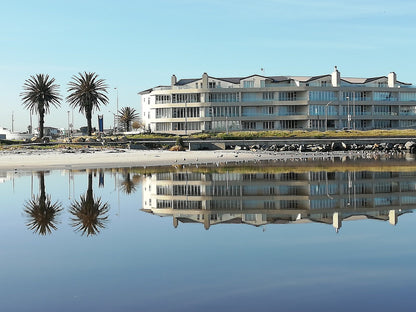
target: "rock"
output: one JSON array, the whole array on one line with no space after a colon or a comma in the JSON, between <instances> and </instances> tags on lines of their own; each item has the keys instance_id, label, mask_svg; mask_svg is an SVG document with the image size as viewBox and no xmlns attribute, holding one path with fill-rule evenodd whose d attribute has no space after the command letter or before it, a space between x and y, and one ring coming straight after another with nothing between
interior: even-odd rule
<instances>
[{"instance_id":1,"label":"rock","mask_svg":"<svg viewBox=\"0 0 416 312\"><path fill-rule=\"evenodd\" d=\"M332 142L331 145L331 150L334 151L343 151L347 149L347 147L345 143L343 142Z\"/></svg>"},{"instance_id":2,"label":"rock","mask_svg":"<svg viewBox=\"0 0 416 312\"><path fill-rule=\"evenodd\" d=\"M127 142L127 137L126 136L122 136L117 138L119 142L124 142L122 143Z\"/></svg>"},{"instance_id":3,"label":"rock","mask_svg":"<svg viewBox=\"0 0 416 312\"><path fill-rule=\"evenodd\" d=\"M82 137L76 137L75 139L74 137L72 141L75 143L81 143L85 142L85 139Z\"/></svg>"},{"instance_id":4,"label":"rock","mask_svg":"<svg viewBox=\"0 0 416 312\"><path fill-rule=\"evenodd\" d=\"M391 143L386 143L384 147L385 149L390 151L391 150L393 149L394 145Z\"/></svg>"},{"instance_id":5,"label":"rock","mask_svg":"<svg viewBox=\"0 0 416 312\"><path fill-rule=\"evenodd\" d=\"M409 142L406 142L404 146L406 150L410 150L409 151L413 148L411 147L414 147L416 143L412 141L407 141Z\"/></svg>"},{"instance_id":6,"label":"rock","mask_svg":"<svg viewBox=\"0 0 416 312\"><path fill-rule=\"evenodd\" d=\"M46 136L44 136L41 141L43 142L41 143L45 143L45 144L50 142L50 137Z\"/></svg>"}]
</instances>

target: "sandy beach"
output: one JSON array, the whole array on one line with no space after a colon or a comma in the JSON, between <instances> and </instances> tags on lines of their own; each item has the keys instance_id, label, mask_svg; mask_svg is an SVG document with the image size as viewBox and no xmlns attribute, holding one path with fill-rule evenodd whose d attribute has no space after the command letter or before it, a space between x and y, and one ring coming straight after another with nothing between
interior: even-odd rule
<instances>
[{"instance_id":1,"label":"sandy beach","mask_svg":"<svg viewBox=\"0 0 416 312\"><path fill-rule=\"evenodd\" d=\"M228 164L295 159L324 159L334 157L340 157L352 154L343 152L337 153L315 153L281 152L277 153L267 152L225 150L207 151L182 151L148 150L110 149L106 150L86 149L84 150L24 150L4 151L0 153L0 169L10 170L41 169L66 169L70 168L77 169L112 168L133 167L148 167L182 165L193 165Z\"/></svg>"}]
</instances>

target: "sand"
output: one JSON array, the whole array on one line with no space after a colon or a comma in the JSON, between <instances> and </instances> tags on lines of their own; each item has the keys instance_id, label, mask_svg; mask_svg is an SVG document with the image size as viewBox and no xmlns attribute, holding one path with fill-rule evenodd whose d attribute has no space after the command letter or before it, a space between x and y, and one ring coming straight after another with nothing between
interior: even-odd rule
<instances>
[{"instance_id":1,"label":"sand","mask_svg":"<svg viewBox=\"0 0 416 312\"><path fill-rule=\"evenodd\" d=\"M170 166L177 165L198 165L246 163L252 162L282 160L287 159L324 159L330 157L342 157L345 153L338 155L323 153L274 152L244 151L222 150L218 151L180 151L116 149L102 150L86 149L81 151L69 150L45 150L41 151L37 150L28 150L4 151L0 153L0 169L14 170L35 169L84 169L107 168L138 167Z\"/></svg>"}]
</instances>

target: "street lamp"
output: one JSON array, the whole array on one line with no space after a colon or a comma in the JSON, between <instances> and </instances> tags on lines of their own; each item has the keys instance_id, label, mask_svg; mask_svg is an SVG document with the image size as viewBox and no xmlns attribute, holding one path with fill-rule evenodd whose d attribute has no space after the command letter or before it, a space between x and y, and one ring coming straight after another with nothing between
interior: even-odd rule
<instances>
[{"instance_id":1,"label":"street lamp","mask_svg":"<svg viewBox=\"0 0 416 312\"><path fill-rule=\"evenodd\" d=\"M116 102L117 108L116 112L118 115L119 107L119 100L118 93L118 89L117 87L113 88L115 89L117 93ZM114 124L114 129L116 129L115 126L115 121ZM117 130L118 128L118 121L117 123Z\"/></svg>"},{"instance_id":2,"label":"street lamp","mask_svg":"<svg viewBox=\"0 0 416 312\"><path fill-rule=\"evenodd\" d=\"M107 111L113 114L113 131L115 131L116 120L116 116L113 112L109 111Z\"/></svg>"},{"instance_id":3,"label":"street lamp","mask_svg":"<svg viewBox=\"0 0 416 312\"><path fill-rule=\"evenodd\" d=\"M332 101L328 102L325 106L325 132L329 131L328 130L328 106L332 103L334 102Z\"/></svg>"},{"instance_id":4,"label":"street lamp","mask_svg":"<svg viewBox=\"0 0 416 312\"><path fill-rule=\"evenodd\" d=\"M188 116L187 107L187 100L185 100L185 135L187 135L187 120Z\"/></svg>"},{"instance_id":5,"label":"street lamp","mask_svg":"<svg viewBox=\"0 0 416 312\"><path fill-rule=\"evenodd\" d=\"M349 131L350 128L350 126L351 118L349 104L350 104L350 100L349 96L346 97L347 101L347 127Z\"/></svg>"},{"instance_id":6,"label":"street lamp","mask_svg":"<svg viewBox=\"0 0 416 312\"><path fill-rule=\"evenodd\" d=\"M68 137L70 137L70 112L68 109L67 113L68 115Z\"/></svg>"}]
</instances>

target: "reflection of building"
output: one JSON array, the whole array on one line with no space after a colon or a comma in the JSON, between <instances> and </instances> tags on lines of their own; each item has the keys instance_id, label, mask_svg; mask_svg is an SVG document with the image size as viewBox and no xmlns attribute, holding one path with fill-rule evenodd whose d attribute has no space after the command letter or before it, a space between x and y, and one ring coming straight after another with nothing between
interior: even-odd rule
<instances>
[{"instance_id":1,"label":"reflection of building","mask_svg":"<svg viewBox=\"0 0 416 312\"><path fill-rule=\"evenodd\" d=\"M172 216L176 228L178 221L203 223L206 229L215 224L224 223L243 223L257 226L273 223L294 223L317 222L331 224L338 230L344 220L369 219L387 220L394 225L401 214L412 209L416 203L416 172L373 172L369 171L341 172L312 171L300 173L291 172L281 173L232 173L172 172L152 174L143 181L143 210L162 216Z\"/></svg>"},{"instance_id":2,"label":"reflection of building","mask_svg":"<svg viewBox=\"0 0 416 312\"><path fill-rule=\"evenodd\" d=\"M272 76L254 75L243 77L222 78L209 76L205 73L199 78L178 80L173 74L170 86L159 86L140 92L144 125L148 131L181 134L205 131L252 131L282 129L312 129L319 130L348 128L364 130L378 128L407 128L416 126L416 92L411 84L398 81L394 71L385 76L361 78L342 77L336 66L332 73L318 76Z\"/></svg>"}]
</instances>

